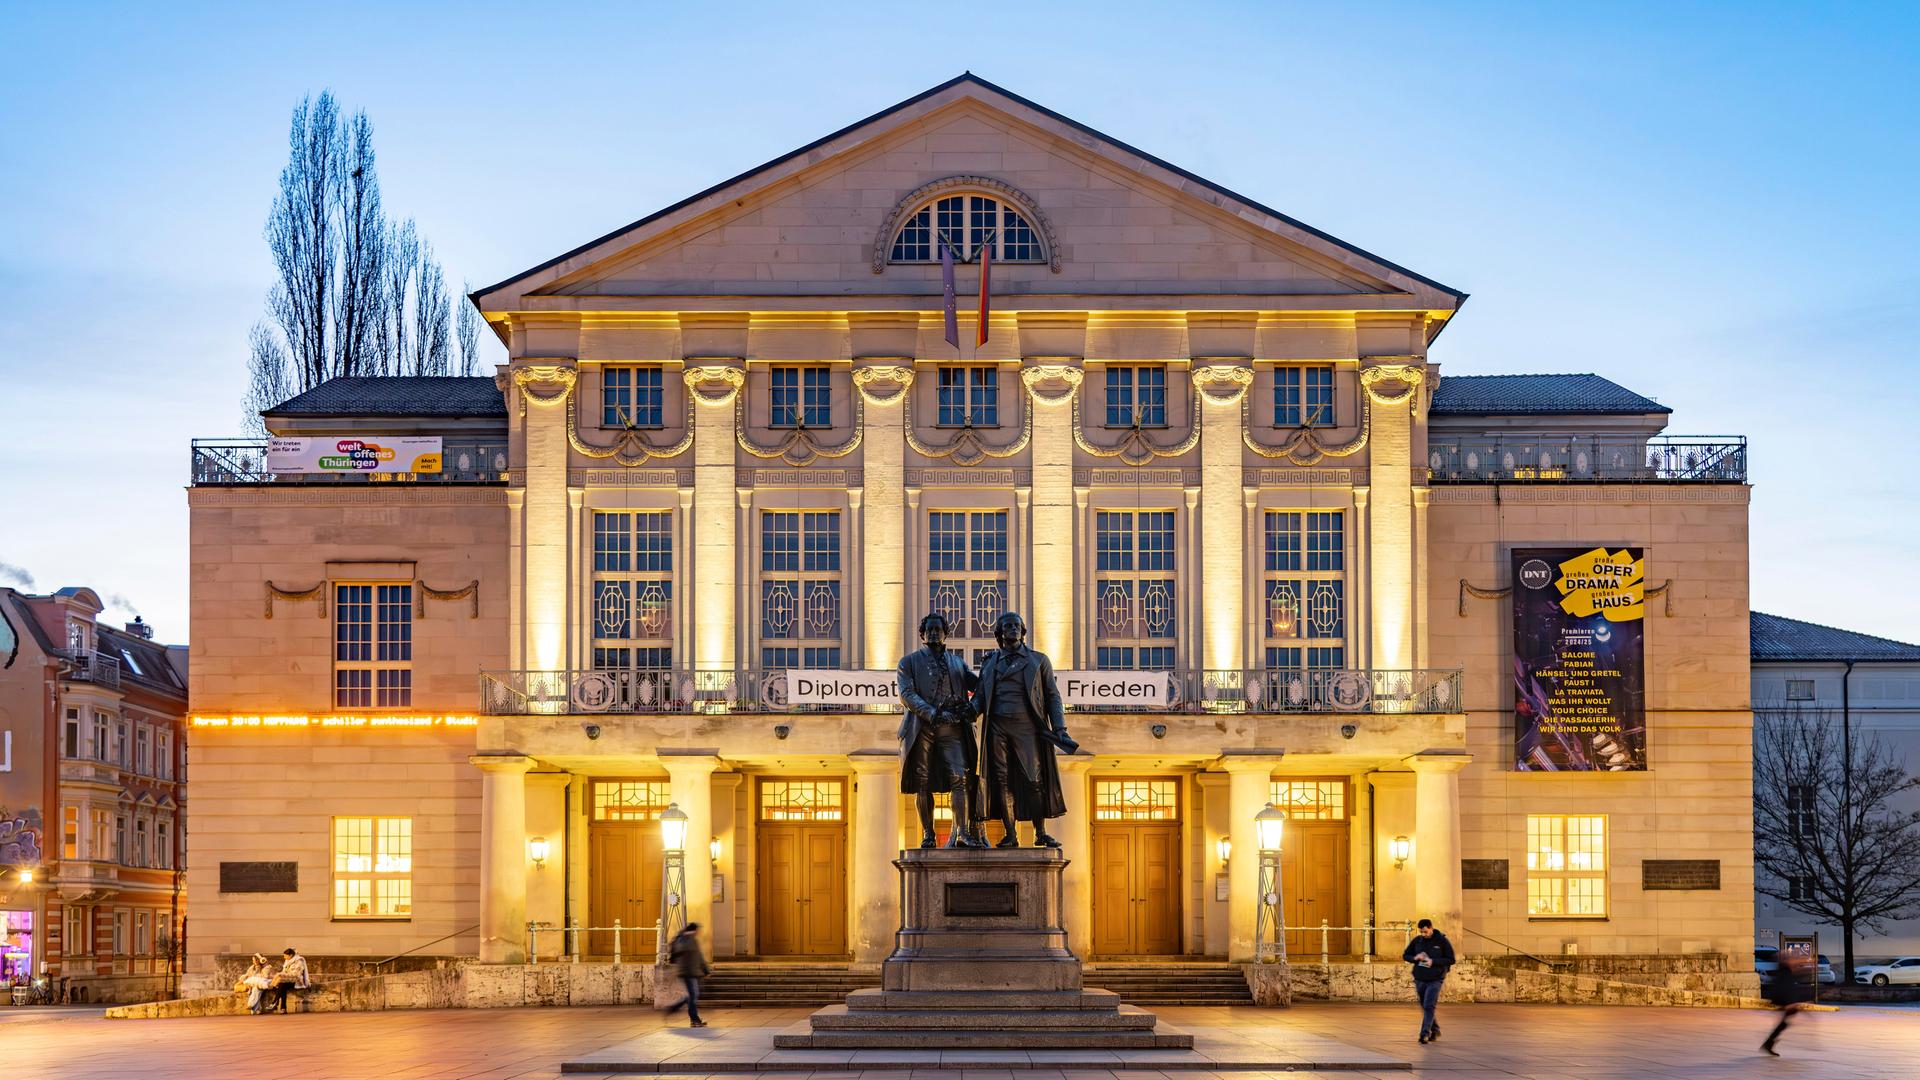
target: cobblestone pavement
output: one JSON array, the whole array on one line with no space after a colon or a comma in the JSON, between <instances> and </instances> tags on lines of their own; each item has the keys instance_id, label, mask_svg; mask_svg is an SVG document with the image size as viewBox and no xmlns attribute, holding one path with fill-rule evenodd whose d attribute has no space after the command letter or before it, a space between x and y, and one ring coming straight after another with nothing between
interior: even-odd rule
<instances>
[{"instance_id":1,"label":"cobblestone pavement","mask_svg":"<svg viewBox=\"0 0 1920 1080\"><path fill-rule=\"evenodd\" d=\"M1663 1078L1910 1077L1920 1074L1920 1016L1893 1009L1851 1009L1802 1015L1781 1045L1783 1058L1764 1057L1756 1048L1777 1014L1718 1010L1501 1005L1443 1006L1443 1040L1426 1048L1415 1044L1418 1010L1400 1005L1311 1005L1288 1010L1244 1008L1163 1008L1155 1011L1184 1028L1289 1025L1412 1061L1416 1070L1378 1075L1453 1080L1481 1077L1525 1077L1558 1080L1659 1080ZM415 1080L466 1078L558 1080L560 1062L664 1026L660 1014L639 1008L597 1007L112 1021L90 1013L0 1026L0 1075L10 1080L225 1080ZM1076 1073L1034 1069L1016 1074L1000 1071L834 1072L757 1074L768 1080L1164 1080L1157 1070ZM805 1017L807 1010L712 1009L708 1017L715 1028L783 1027ZM1174 1072L1170 1080L1260 1080L1316 1074ZM1327 1078L1362 1078L1367 1072L1329 1072Z\"/></svg>"}]
</instances>

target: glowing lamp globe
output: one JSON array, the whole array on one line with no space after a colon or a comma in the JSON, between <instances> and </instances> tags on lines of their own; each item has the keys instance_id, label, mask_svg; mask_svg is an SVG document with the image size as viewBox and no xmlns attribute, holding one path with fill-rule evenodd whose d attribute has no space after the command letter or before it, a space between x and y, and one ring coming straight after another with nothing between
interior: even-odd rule
<instances>
[{"instance_id":1,"label":"glowing lamp globe","mask_svg":"<svg viewBox=\"0 0 1920 1080\"><path fill-rule=\"evenodd\" d=\"M684 852L688 828L688 816L671 801L668 807L661 813L660 822L664 850L670 852Z\"/></svg>"},{"instance_id":2,"label":"glowing lamp globe","mask_svg":"<svg viewBox=\"0 0 1920 1080\"><path fill-rule=\"evenodd\" d=\"M1284 827L1287 815L1270 802L1264 809L1255 815L1254 822L1260 851L1282 851Z\"/></svg>"}]
</instances>

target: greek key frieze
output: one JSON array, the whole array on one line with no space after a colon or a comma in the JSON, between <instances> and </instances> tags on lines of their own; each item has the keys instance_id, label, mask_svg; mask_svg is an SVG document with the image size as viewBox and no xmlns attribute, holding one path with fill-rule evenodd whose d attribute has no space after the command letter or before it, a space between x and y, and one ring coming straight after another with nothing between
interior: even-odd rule
<instances>
[{"instance_id":1,"label":"greek key frieze","mask_svg":"<svg viewBox=\"0 0 1920 1080\"><path fill-rule=\"evenodd\" d=\"M1016 473L1020 470L1008 469L971 469L950 468L946 469L905 469L905 483L911 486L1009 486L1016 484Z\"/></svg>"}]
</instances>

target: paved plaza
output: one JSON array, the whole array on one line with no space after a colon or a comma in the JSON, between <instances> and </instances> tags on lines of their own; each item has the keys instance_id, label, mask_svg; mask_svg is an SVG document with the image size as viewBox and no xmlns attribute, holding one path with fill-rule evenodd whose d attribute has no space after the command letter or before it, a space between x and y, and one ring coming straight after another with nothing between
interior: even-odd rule
<instances>
[{"instance_id":1,"label":"paved plaza","mask_svg":"<svg viewBox=\"0 0 1920 1080\"><path fill-rule=\"evenodd\" d=\"M1278 1010L1246 1008L1167 1008L1158 1010L1171 1023L1192 1031L1283 1032L1290 1038L1339 1042L1371 1056L1413 1063L1413 1070L1264 1073L1118 1069L1089 1071L966 1069L759 1073L784 1080L1116 1080L1200 1080L1217 1075L1232 1080L1260 1080L1268 1075L1348 1077L1530 1077L1574 1080L1745 1077L1910 1077L1920 1062L1920 1015L1911 1010L1864 1008L1809 1014L1798 1021L1776 1060L1756 1051L1775 1014L1738 1011L1500 1005L1459 1006L1443 1009L1444 1040L1429 1047L1415 1044L1417 1011L1407 1006L1341 1004ZM0 1010L0 1047L4 1047L9 1079L122 1080L130 1076L149 1080L326 1080L369 1077L385 1080L558 1078L562 1064L668 1027L657 1012L629 1007L235 1017L152 1021L109 1021L93 1011L34 1015ZM713 1009L705 1032L679 1028L661 1035L707 1046L746 1043L803 1019L809 1010Z\"/></svg>"}]
</instances>

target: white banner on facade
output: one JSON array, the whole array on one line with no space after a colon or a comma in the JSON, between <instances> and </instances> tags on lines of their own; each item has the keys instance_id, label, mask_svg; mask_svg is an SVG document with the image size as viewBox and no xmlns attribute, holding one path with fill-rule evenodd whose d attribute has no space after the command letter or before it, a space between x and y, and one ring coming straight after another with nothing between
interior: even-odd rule
<instances>
[{"instance_id":1,"label":"white banner on facade","mask_svg":"<svg viewBox=\"0 0 1920 1080\"><path fill-rule=\"evenodd\" d=\"M1061 671L1055 676L1065 705L1139 708L1144 707L1168 707L1171 703L1171 673L1164 671Z\"/></svg>"},{"instance_id":2,"label":"white banner on facade","mask_svg":"<svg viewBox=\"0 0 1920 1080\"><path fill-rule=\"evenodd\" d=\"M830 670L790 669L786 671L788 703L795 705L859 706L875 705L897 705L899 701L896 673L890 670Z\"/></svg>"},{"instance_id":3,"label":"white banner on facade","mask_svg":"<svg viewBox=\"0 0 1920 1080\"><path fill-rule=\"evenodd\" d=\"M323 436L319 437L273 437L268 440L266 464L269 472L277 474L382 473L438 473L442 471L442 439L438 437L372 437Z\"/></svg>"}]
</instances>

